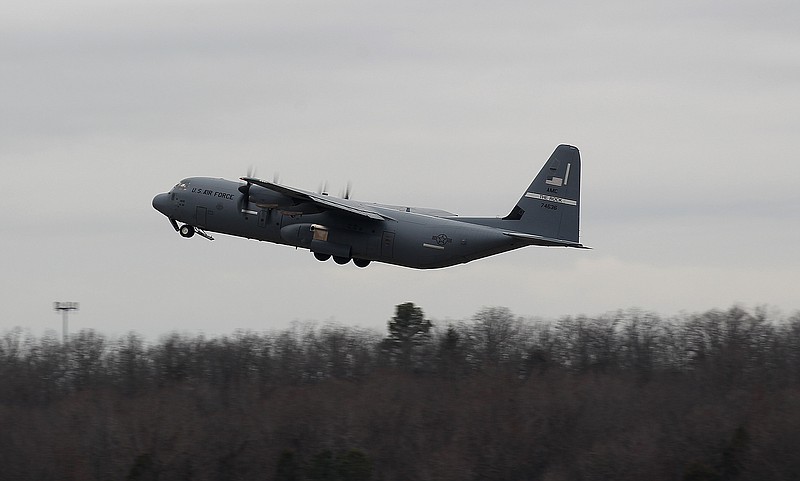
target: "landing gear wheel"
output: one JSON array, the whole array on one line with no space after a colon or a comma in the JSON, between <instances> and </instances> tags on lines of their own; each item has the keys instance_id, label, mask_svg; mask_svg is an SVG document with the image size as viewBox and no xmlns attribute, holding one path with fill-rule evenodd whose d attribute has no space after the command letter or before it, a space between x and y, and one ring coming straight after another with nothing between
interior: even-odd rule
<instances>
[{"instance_id":1,"label":"landing gear wheel","mask_svg":"<svg viewBox=\"0 0 800 481\"><path fill-rule=\"evenodd\" d=\"M342 265L347 264L350 260L350 258L348 257L333 256L334 261L338 264Z\"/></svg>"},{"instance_id":2,"label":"landing gear wheel","mask_svg":"<svg viewBox=\"0 0 800 481\"><path fill-rule=\"evenodd\" d=\"M314 255L316 259L323 262L328 260L332 256L329 254L324 254L316 252L314 252Z\"/></svg>"},{"instance_id":3,"label":"landing gear wheel","mask_svg":"<svg viewBox=\"0 0 800 481\"><path fill-rule=\"evenodd\" d=\"M354 264L358 267L363 268L367 267L370 263L370 261L369 260L361 259L354 258L353 260Z\"/></svg>"},{"instance_id":4,"label":"landing gear wheel","mask_svg":"<svg viewBox=\"0 0 800 481\"><path fill-rule=\"evenodd\" d=\"M190 225L186 224L182 226L181 225L179 232L181 236L185 238L189 238L193 236L195 233L195 228Z\"/></svg>"}]
</instances>

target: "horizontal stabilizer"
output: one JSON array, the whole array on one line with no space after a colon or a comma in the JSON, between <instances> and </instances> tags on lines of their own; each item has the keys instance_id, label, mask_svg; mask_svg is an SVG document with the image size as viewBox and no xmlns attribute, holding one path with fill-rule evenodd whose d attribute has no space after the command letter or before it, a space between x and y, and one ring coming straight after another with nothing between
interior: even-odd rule
<instances>
[{"instance_id":1,"label":"horizontal stabilizer","mask_svg":"<svg viewBox=\"0 0 800 481\"><path fill-rule=\"evenodd\" d=\"M549 238L532 234L516 232L509 232L507 231L502 234L515 238L524 240L532 245L556 247L568 247L584 249L592 249L589 247L583 246L582 244L564 240Z\"/></svg>"}]
</instances>

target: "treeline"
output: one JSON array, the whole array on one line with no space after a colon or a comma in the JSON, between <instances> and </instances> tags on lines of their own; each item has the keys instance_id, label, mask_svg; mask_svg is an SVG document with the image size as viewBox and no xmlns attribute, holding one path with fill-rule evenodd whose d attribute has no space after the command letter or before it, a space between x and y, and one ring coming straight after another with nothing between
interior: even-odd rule
<instances>
[{"instance_id":1,"label":"treeline","mask_svg":"<svg viewBox=\"0 0 800 481\"><path fill-rule=\"evenodd\" d=\"M114 339L86 329L63 343L55 337L35 338L16 328L0 337L0 479L259 480L340 480L693 479L800 479L800 324L800 313L788 319L771 319L765 309L747 310L737 307L668 319L635 309L597 317L567 317L551 322L529 322L500 307L482 309L467 321L435 325L417 305L399 304L384 333L335 325L299 324L289 330L261 333L245 331L217 338L171 334L152 344L133 333Z\"/></svg>"}]
</instances>

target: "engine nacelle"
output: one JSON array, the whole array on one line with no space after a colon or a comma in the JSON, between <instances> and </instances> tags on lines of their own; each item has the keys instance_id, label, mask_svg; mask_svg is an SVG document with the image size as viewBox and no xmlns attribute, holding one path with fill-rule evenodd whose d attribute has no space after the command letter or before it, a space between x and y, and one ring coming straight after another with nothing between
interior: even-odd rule
<instances>
[{"instance_id":1,"label":"engine nacelle","mask_svg":"<svg viewBox=\"0 0 800 481\"><path fill-rule=\"evenodd\" d=\"M327 240L327 228L315 224L305 223L301 223L283 227L280 231L281 237L289 244L305 247L310 247L312 241L315 237L315 231L320 235L324 234L324 240Z\"/></svg>"}]
</instances>

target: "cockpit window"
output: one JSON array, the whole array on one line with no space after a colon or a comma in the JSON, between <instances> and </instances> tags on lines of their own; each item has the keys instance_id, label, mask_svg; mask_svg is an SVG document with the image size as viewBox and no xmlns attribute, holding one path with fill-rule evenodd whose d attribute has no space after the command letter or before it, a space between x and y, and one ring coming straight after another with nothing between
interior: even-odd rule
<instances>
[{"instance_id":1,"label":"cockpit window","mask_svg":"<svg viewBox=\"0 0 800 481\"><path fill-rule=\"evenodd\" d=\"M184 181L182 181L175 185L174 189L177 190L187 190L188 184L188 182Z\"/></svg>"}]
</instances>

